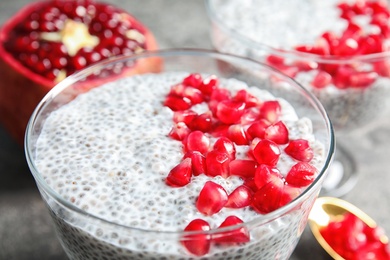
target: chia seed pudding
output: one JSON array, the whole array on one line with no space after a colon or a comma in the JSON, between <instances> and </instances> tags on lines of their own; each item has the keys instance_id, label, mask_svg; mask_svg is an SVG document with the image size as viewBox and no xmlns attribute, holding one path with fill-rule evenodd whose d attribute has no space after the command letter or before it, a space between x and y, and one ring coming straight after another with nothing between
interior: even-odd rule
<instances>
[{"instance_id":1,"label":"chia seed pudding","mask_svg":"<svg viewBox=\"0 0 390 260\"><path fill-rule=\"evenodd\" d=\"M211 34L213 43L217 50L226 53L230 53L253 58L268 63L292 77L313 92L325 107L334 126L339 131L346 132L361 127L388 114L390 106L387 100L390 96L389 42L388 23L383 22L383 26L375 21L378 17L374 9L387 14L389 9L385 1L342 1L338 0L322 1L288 1L278 0L274 1L256 0L241 2L232 0L207 0L209 14L212 21L212 29ZM341 44L331 49L325 39L339 43L345 40L346 44ZM355 35L342 38L348 33L355 29L359 30ZM323 53L324 43L326 41L326 49ZM330 35L335 38L329 39Z\"/></svg>"},{"instance_id":2,"label":"chia seed pudding","mask_svg":"<svg viewBox=\"0 0 390 260\"><path fill-rule=\"evenodd\" d=\"M236 208L222 208L217 214L205 215L197 210L194 203L205 182L212 180L222 186L229 194L237 187L243 184L243 178L236 176L229 177L201 175L195 176L185 187L170 187L165 181L167 174L183 159L183 144L167 135L172 129L174 112L163 104L169 89L185 78L188 73L168 72L157 74L149 74L127 77L108 83L79 95L75 99L52 112L45 120L35 146L34 164L47 184L57 193L60 200L55 199L39 186L41 192L55 221L55 228L68 255L72 259L287 259L293 251L306 224L308 214L320 188L307 193L302 201L282 216L261 214L250 207ZM250 241L246 243L213 245L204 256L190 254L181 243L181 233L190 221L198 218L206 220L214 230L226 217L233 214L243 220L250 235ZM324 145L315 138L311 119L304 117L299 118L294 109L286 100L274 96L259 86L249 86L238 80L220 78L220 85L234 93L243 88L261 101L278 100L282 108L280 118L288 128L290 139L307 139L313 150L313 158L310 162L319 172L324 166L326 155ZM288 171L296 162L282 148L280 158L276 166L285 177ZM248 156L245 151L249 146L237 146L237 157L244 159ZM206 109L201 103L192 108L199 113ZM76 207L76 211L63 207L61 203L68 203ZM212 144L217 140L210 137Z\"/></svg>"}]
</instances>

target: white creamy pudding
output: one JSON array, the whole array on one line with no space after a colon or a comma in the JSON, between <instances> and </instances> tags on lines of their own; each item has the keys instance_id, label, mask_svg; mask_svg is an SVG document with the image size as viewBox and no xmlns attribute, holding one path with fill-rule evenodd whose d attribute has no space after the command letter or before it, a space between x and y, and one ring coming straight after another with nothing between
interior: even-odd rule
<instances>
[{"instance_id":1,"label":"white creamy pudding","mask_svg":"<svg viewBox=\"0 0 390 260\"><path fill-rule=\"evenodd\" d=\"M288 203L299 195L315 178L322 168L326 157L324 146L314 136L311 119L298 117L293 107L285 100L274 96L257 86L249 86L235 79L220 79L220 88L228 91L237 103L238 92L243 90L251 95L253 110L269 101L276 101L280 106L280 112L274 122L267 122L266 134L278 150L277 161L273 164L264 159L261 163L256 148L265 138L256 138L249 128L257 119L248 119L243 123L242 118L231 124L243 126L244 130L252 133L246 144L234 145L236 149L235 159L228 159L239 163L245 160L253 162L252 176L241 176L230 164L227 175L211 172L209 155L221 136L213 130L207 131L203 134L210 142L208 150L202 154L208 168L200 174L191 173L190 183L177 186L167 184L167 177L175 166L181 163L189 148L188 139L176 140L171 135L175 123L173 118L179 114L166 106L173 87L181 83L188 73L171 72L158 74L148 74L124 78L101 86L79 95L74 100L52 112L45 121L36 143L34 163L47 184L63 199L86 213L118 225L113 227L106 223L99 225L89 223L88 218L66 211L52 212L58 233L69 249L68 254L75 259L140 259L190 259L199 257L180 242L180 234L168 236L164 239L137 229L159 232L182 232L193 219L203 219L215 230L229 216L235 215L245 223L253 223L245 228L248 241L244 243L213 243L212 238L210 249L205 252L202 259L259 259L284 258L280 253L290 255L306 223L306 217L314 199L310 197L305 202L282 217L260 226L254 220ZM246 206L223 206L216 212L206 214L200 211L198 201L200 192L208 180L222 186L228 196L237 188L244 185L255 198L250 198ZM278 170L277 201L265 210L260 203L261 177L255 177L260 164ZM304 140L308 145L309 158L296 159L285 149L294 140ZM208 112L213 95L189 107L198 114ZM285 141L280 141L280 135L270 128L284 124L288 131ZM288 176L294 164L312 168L303 170L293 177ZM302 181L299 174L308 174L311 179L307 184ZM221 107L217 106L217 113L222 117ZM214 115L213 120L215 125L218 120ZM255 116L260 119L263 112ZM252 187L248 184L253 179Z\"/></svg>"}]
</instances>

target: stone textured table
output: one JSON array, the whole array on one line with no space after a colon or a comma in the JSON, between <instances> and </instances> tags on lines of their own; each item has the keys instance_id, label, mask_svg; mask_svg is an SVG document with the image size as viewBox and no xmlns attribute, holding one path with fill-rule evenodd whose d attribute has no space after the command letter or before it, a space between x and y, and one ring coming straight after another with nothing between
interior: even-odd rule
<instances>
[{"instance_id":1,"label":"stone textured table","mask_svg":"<svg viewBox=\"0 0 390 260\"><path fill-rule=\"evenodd\" d=\"M22 259L36 260L55 259L60 260L66 257L56 237L47 211L42 201L26 163L23 149L16 144L0 125L0 260L11 259ZM390 191L388 187L390 180L389 166L390 126L390 120L386 119L369 128L358 132L343 140L355 154L358 163L359 183L344 198L365 210L383 227L390 233ZM210 23L207 17L203 1L197 0L190 1L176 0L111 0L106 2L113 3L127 10L136 16L154 32L161 48L174 48L187 47L212 49L209 34ZM291 259L331 259L324 251L318 246L309 230L306 229ZM20 8L32 0L0 0L0 25Z\"/></svg>"}]
</instances>

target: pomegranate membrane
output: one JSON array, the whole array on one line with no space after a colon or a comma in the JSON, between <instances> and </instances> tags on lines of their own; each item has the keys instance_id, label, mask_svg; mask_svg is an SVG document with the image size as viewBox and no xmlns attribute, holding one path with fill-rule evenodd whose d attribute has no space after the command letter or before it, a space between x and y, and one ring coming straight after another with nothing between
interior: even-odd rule
<instances>
[{"instance_id":1,"label":"pomegranate membrane","mask_svg":"<svg viewBox=\"0 0 390 260\"><path fill-rule=\"evenodd\" d=\"M27 147L34 143L30 165L39 175L37 182L43 197L48 205L60 239L66 252L71 259L113 258L118 259L225 259L232 257L239 259L278 258L287 259L292 252L306 224L308 214L318 192L318 187L311 194L304 190L318 186L317 180L329 158L327 145L315 131L310 110L297 111L286 99L275 96L266 89L269 84L275 84L282 88L289 84L279 79L262 75L257 87L240 80L207 73L169 71L129 76L114 80L80 94L63 104L64 98L55 98L53 111L46 113L36 137L27 142ZM303 111L309 116L298 116ZM281 216L275 212L285 210ZM47 103L44 109L52 109Z\"/></svg>"}]
</instances>

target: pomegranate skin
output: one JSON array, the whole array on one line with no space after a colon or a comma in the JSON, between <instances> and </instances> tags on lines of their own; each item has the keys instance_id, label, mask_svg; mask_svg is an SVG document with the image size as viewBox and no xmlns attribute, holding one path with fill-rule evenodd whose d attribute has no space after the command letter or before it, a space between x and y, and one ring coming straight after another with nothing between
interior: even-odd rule
<instances>
[{"instance_id":1,"label":"pomegranate skin","mask_svg":"<svg viewBox=\"0 0 390 260\"><path fill-rule=\"evenodd\" d=\"M0 123L17 143L23 146L25 129L32 113L37 105L50 89L54 87L58 82L48 79L26 67L7 50L3 45L10 39L10 32L30 14L34 11L38 10L55 2L53 1L39 1L27 5L22 8L0 27L0 73L1 77L0 84ZM77 86L82 88L86 91L91 88L120 77L124 75L129 75L140 74L148 72L159 72L161 68L161 60L157 58L150 58L138 62L131 67L124 69L119 73L106 78L95 78L83 83L83 86ZM126 18L140 30L145 38L144 51L149 51L156 50L158 47L156 40L152 32L148 28L127 12L115 7L118 10L122 13L126 14ZM103 4L98 2L91 2L94 4Z\"/></svg>"}]
</instances>

